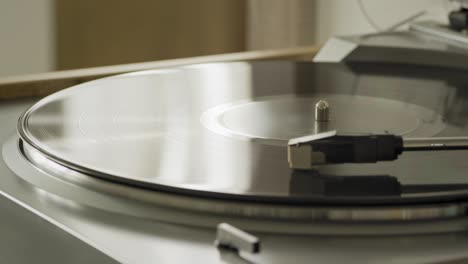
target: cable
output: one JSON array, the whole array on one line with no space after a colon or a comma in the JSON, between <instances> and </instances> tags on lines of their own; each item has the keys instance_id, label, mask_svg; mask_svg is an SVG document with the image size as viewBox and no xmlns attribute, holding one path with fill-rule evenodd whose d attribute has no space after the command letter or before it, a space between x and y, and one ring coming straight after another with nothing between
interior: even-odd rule
<instances>
[{"instance_id":1,"label":"cable","mask_svg":"<svg viewBox=\"0 0 468 264\"><path fill-rule=\"evenodd\" d=\"M362 1L363 0L357 0L358 5L361 12L364 16L366 20L375 30L379 32L383 30L382 29L379 25L378 26L369 14L366 9Z\"/></svg>"},{"instance_id":2,"label":"cable","mask_svg":"<svg viewBox=\"0 0 468 264\"><path fill-rule=\"evenodd\" d=\"M397 22L391 26L385 29L381 28L373 19L369 13L367 11L363 2L363 0L357 0L358 5L361 12L365 18L368 23L378 32L384 32L393 31L402 26L422 16L427 14L427 11L423 10L416 13L408 17Z\"/></svg>"},{"instance_id":3,"label":"cable","mask_svg":"<svg viewBox=\"0 0 468 264\"><path fill-rule=\"evenodd\" d=\"M420 17L428 13L425 11L419 11L419 12L409 17L398 22L384 30L385 31L392 31Z\"/></svg>"}]
</instances>

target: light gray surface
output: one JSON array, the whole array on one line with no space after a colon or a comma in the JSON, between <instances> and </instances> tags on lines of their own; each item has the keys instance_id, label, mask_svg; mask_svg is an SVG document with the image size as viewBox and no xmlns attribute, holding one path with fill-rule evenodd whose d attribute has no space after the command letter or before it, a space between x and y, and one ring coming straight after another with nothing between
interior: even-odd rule
<instances>
[{"instance_id":1,"label":"light gray surface","mask_svg":"<svg viewBox=\"0 0 468 264\"><path fill-rule=\"evenodd\" d=\"M52 224L47 220L20 206L13 201L0 195L0 208L1 212L0 227L0 263L62 263L116 263L115 260L74 236L66 232L59 227Z\"/></svg>"},{"instance_id":2,"label":"light gray surface","mask_svg":"<svg viewBox=\"0 0 468 264\"><path fill-rule=\"evenodd\" d=\"M215 230L198 229L175 225L160 223L111 213L79 205L56 196L50 195L32 187L9 172L2 161L0 167L1 174L0 189L28 206L36 213L40 213L65 228L76 236L86 240L119 261L127 263L216 263L226 261L230 263L240 263L236 257L221 254L212 246ZM368 238L362 237L302 236L277 236L262 234L257 234L263 242L261 255L256 256L244 255L257 263L418 263L430 263L447 260L456 260L467 256L468 236L462 233L454 234L417 236L409 237L393 236ZM0 120L2 124L0 135L3 141L14 132L16 117L29 102L23 102L16 105L0 104ZM16 259L19 263L31 260L37 260L39 255L44 248L38 244L34 247L28 247L28 243L19 239L13 245L2 239L2 252L8 244L8 254L2 253L10 264L15 255L28 249L28 254ZM81 245L64 243L59 245L55 244L53 252L71 256L80 249ZM7 206L14 211L23 211L22 215L28 215L55 230L59 230L48 222L41 220L17 205L16 208L2 198L2 210ZM11 217L9 222L2 221L2 236L13 218L18 216L8 211ZM26 229L30 223L18 220L16 229ZM36 233L37 240L50 242L44 233ZM48 228L40 227L45 232Z\"/></svg>"},{"instance_id":3,"label":"light gray surface","mask_svg":"<svg viewBox=\"0 0 468 264\"><path fill-rule=\"evenodd\" d=\"M430 22L420 22L412 25L415 30L410 31L384 32L372 34L355 36L342 36L330 38L324 46L314 58L315 62L374 62L394 63L435 66L442 66L452 68L467 68L466 62L468 55L468 51L466 43L467 38L461 34L451 33L447 34L441 26L442 36L436 36L433 32L437 24ZM462 39L465 43L457 40Z\"/></svg>"},{"instance_id":4,"label":"light gray surface","mask_svg":"<svg viewBox=\"0 0 468 264\"><path fill-rule=\"evenodd\" d=\"M29 263L33 262L38 263L116 263L116 261L75 236L65 232L62 228L49 222L53 220L26 209L27 205L22 206L17 203L15 198L3 192L11 189L2 184L4 179L13 175L6 169L4 163L0 161L0 209L1 213L0 222L0 263ZM0 102L0 138L4 139L9 135L14 132L15 127L14 125L18 115L26 106L30 105L33 100L24 100L13 103L7 102ZM28 186L23 186L26 190Z\"/></svg>"}]
</instances>

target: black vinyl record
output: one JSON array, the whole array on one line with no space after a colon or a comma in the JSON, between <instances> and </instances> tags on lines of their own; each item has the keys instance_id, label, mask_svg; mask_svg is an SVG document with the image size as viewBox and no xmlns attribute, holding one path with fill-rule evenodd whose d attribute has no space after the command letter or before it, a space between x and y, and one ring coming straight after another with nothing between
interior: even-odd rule
<instances>
[{"instance_id":1,"label":"black vinyl record","mask_svg":"<svg viewBox=\"0 0 468 264\"><path fill-rule=\"evenodd\" d=\"M310 171L293 171L287 166L287 139L317 133L317 128L314 119L314 104L321 99L330 103L331 118L326 127L345 133L389 133L408 137L468 136L468 93L465 86L466 72L435 67L420 67L391 64L356 64L352 65L283 61L267 61L208 64L133 73L103 79L79 85L46 97L26 112L19 121L19 132L24 143L38 151L48 159L91 176L149 189L210 197L286 203L315 204L385 204L431 202L458 199L468 194L468 151L411 152L402 154L397 161L372 164L350 164L324 165Z\"/></svg>"}]
</instances>

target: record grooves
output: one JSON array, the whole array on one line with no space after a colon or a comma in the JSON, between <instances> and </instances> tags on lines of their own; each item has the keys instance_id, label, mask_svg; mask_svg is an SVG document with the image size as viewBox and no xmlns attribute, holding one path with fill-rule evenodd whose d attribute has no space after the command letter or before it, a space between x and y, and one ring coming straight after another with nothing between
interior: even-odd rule
<instances>
[{"instance_id":1,"label":"record grooves","mask_svg":"<svg viewBox=\"0 0 468 264\"><path fill-rule=\"evenodd\" d=\"M372 164L344 164L320 166L307 176L288 168L285 148L287 139L316 132L313 117L314 103L324 98L332 105L330 127L352 133L391 133L410 137L461 136L468 134L465 121L458 117L464 112L457 105L467 99L462 92L453 97L458 79L438 80L430 73L437 68L426 67L428 78L411 75L412 69L401 68L401 75L355 74L360 65L354 64L352 69L340 64L274 61L198 65L165 71L151 71L108 78L73 87L43 99L24 114L20 120L18 129L22 139L30 149L66 167L100 178L150 189L204 197L286 204L382 205L436 203L464 198L468 193L465 172L468 168L464 158L466 151L429 153L406 153L397 161ZM393 65L384 64L373 67L384 71ZM427 164L440 164L436 170Z\"/></svg>"}]
</instances>

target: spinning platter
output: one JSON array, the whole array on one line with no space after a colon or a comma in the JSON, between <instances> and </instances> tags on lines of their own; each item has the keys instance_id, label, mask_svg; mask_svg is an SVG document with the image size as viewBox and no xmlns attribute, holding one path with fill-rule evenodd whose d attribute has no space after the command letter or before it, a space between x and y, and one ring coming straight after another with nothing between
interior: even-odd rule
<instances>
[{"instance_id":1,"label":"spinning platter","mask_svg":"<svg viewBox=\"0 0 468 264\"><path fill-rule=\"evenodd\" d=\"M466 150L404 152L397 160L372 163L318 165L309 170L292 169L288 164L288 139L334 130L354 134L390 134L405 138L463 137L468 134L464 106L468 97L458 87L463 84L463 72L454 70L440 76L439 68L380 64L374 65L370 72L367 63L351 65L282 61L208 64L133 73L85 83L44 98L23 114L18 124L20 154L34 167L53 178L97 191L156 205L228 216L268 219L294 219L304 221L373 221L437 219L453 219L464 215L466 210L464 199L468 197ZM322 124L313 119L318 101L326 101L330 108L329 121ZM22 166L8 161L19 158L6 152L6 160L13 170L20 171ZM36 184L44 184L29 174L17 172L20 176ZM287 232L310 232L300 228L289 228Z\"/></svg>"}]
</instances>

